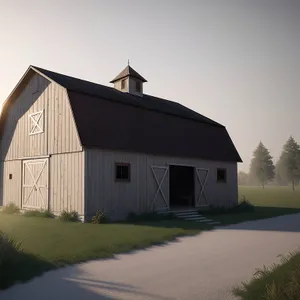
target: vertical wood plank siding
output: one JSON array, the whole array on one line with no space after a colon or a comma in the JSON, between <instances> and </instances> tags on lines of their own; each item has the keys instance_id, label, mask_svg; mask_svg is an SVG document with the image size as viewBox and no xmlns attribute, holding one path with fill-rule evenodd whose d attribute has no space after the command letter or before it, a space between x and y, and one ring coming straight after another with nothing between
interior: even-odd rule
<instances>
[{"instance_id":1,"label":"vertical wood plank siding","mask_svg":"<svg viewBox=\"0 0 300 300\"><path fill-rule=\"evenodd\" d=\"M68 99L66 90L55 83L51 83L46 79L36 73L29 82L27 86L16 100L10 109L1 141L0 153L1 157L1 161L18 159L18 158L39 156L77 151L81 151L82 149ZM29 135L30 129L30 120L29 115L43 110L44 133Z\"/></svg>"},{"instance_id":2,"label":"vertical wood plank siding","mask_svg":"<svg viewBox=\"0 0 300 300\"><path fill-rule=\"evenodd\" d=\"M84 212L83 186L84 170L84 157L81 144L69 102L66 90L60 86L35 73L31 78L26 86L11 106L8 113L0 143L0 158L1 164L0 175L1 179L0 186L0 204L6 205L8 202L13 201L21 207L22 173L22 159L27 158L37 158L43 156L49 156L49 204L51 209L58 213L63 209L73 209L78 211L82 215ZM30 119L29 115L43 110L43 133L30 135ZM13 174L13 179L9 181L8 176L9 172Z\"/></svg>"},{"instance_id":3,"label":"vertical wood plank siding","mask_svg":"<svg viewBox=\"0 0 300 300\"><path fill-rule=\"evenodd\" d=\"M155 194L157 190L157 184L154 179L151 166L166 166L169 164L176 164L189 165L201 168L205 168L209 169L209 173L205 189L206 194L210 204L229 206L235 204L238 198L237 183L237 163L229 163L172 157L147 155L143 154L108 151L97 149L85 149L85 192L86 210L88 215L92 215L98 208L118 218L124 216L129 212L141 212L149 210ZM131 164L131 182L115 182L115 162L125 162ZM216 183L217 168L227 168L227 183ZM163 184L162 189L169 205L169 176L167 176ZM165 204L160 192L155 203L157 208L164 208ZM200 185L195 173L195 196L197 196L200 190ZM159 182L163 175L164 169L157 169L157 175Z\"/></svg>"},{"instance_id":4,"label":"vertical wood plank siding","mask_svg":"<svg viewBox=\"0 0 300 300\"><path fill-rule=\"evenodd\" d=\"M61 87L52 83L51 94L52 92L48 106L49 122L48 124L49 130L48 148L49 154L64 153L68 152L81 151L82 149L77 130L70 105L68 98L67 92Z\"/></svg>"},{"instance_id":5,"label":"vertical wood plank siding","mask_svg":"<svg viewBox=\"0 0 300 300\"><path fill-rule=\"evenodd\" d=\"M58 213L64 210L70 211L75 209L80 215L84 215L84 153L82 152L73 152L75 153L61 154L51 156L50 163L51 176L50 179L50 200L49 202L50 208L54 213Z\"/></svg>"},{"instance_id":6,"label":"vertical wood plank siding","mask_svg":"<svg viewBox=\"0 0 300 300\"><path fill-rule=\"evenodd\" d=\"M1 183L0 188L0 205L6 205L12 202L21 208L21 178L22 174L21 169L21 161L7 161L0 163L0 177ZM9 179L9 174L12 174L12 179ZM1 202L2 198L2 204Z\"/></svg>"}]
</instances>

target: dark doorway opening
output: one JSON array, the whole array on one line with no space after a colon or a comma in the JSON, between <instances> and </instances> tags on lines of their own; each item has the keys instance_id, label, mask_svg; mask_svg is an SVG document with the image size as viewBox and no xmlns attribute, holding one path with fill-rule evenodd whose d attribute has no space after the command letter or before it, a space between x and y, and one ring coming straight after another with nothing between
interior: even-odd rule
<instances>
[{"instance_id":1,"label":"dark doorway opening","mask_svg":"<svg viewBox=\"0 0 300 300\"><path fill-rule=\"evenodd\" d=\"M169 169L170 199L170 207L174 208L175 207L194 207L195 205L194 196L195 198L195 192L194 171L194 167L184 166L170 165Z\"/></svg>"}]
</instances>

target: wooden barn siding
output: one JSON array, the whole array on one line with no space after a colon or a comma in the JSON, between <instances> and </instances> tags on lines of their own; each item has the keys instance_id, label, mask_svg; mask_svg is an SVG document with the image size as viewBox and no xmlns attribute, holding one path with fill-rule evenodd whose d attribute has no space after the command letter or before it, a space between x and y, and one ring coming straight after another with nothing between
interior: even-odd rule
<instances>
[{"instance_id":1,"label":"wooden barn siding","mask_svg":"<svg viewBox=\"0 0 300 300\"><path fill-rule=\"evenodd\" d=\"M18 206L21 207L21 170L21 166L22 162L20 161L8 161L0 163L0 179L2 184L0 186L0 205L6 205L12 202ZM12 174L12 179L9 179L9 174Z\"/></svg>"},{"instance_id":2,"label":"wooden barn siding","mask_svg":"<svg viewBox=\"0 0 300 300\"><path fill-rule=\"evenodd\" d=\"M74 152L72 153L52 155L50 158L50 191L49 205L51 210L56 214L64 210L70 211L75 209L80 215L84 215L84 152Z\"/></svg>"},{"instance_id":3,"label":"wooden barn siding","mask_svg":"<svg viewBox=\"0 0 300 300\"><path fill-rule=\"evenodd\" d=\"M85 156L86 171L85 180L85 188L86 210L88 215L92 215L98 208L110 214L118 216L123 216L132 211L137 212L142 212L148 210L152 202L157 189L157 185L154 179L151 166L165 166L168 164L172 164L192 165L201 168L205 168L209 169L208 179L205 187L205 191L210 204L229 206L237 202L237 163L228 163L179 158L175 157L155 156L150 155L93 149L85 149ZM129 183L123 182L115 182L115 162L127 162L131 163L131 180ZM217 168L226 168L228 180L226 184L216 182L216 176ZM165 196L169 201L169 178L167 175L162 188ZM156 202L156 208L161 208L166 207L160 193ZM200 190L200 184L195 176L196 197ZM162 177L165 170L161 169L158 174L159 182Z\"/></svg>"},{"instance_id":4,"label":"wooden barn siding","mask_svg":"<svg viewBox=\"0 0 300 300\"><path fill-rule=\"evenodd\" d=\"M52 84L52 87L50 91L49 99L51 99L49 102L49 120L48 149L49 154L64 153L71 152L82 151L82 148L71 108L66 90L56 84Z\"/></svg>"},{"instance_id":5,"label":"wooden barn siding","mask_svg":"<svg viewBox=\"0 0 300 300\"><path fill-rule=\"evenodd\" d=\"M1 141L1 161L8 160L12 160L25 157L32 157L60 153L76 151L81 151L82 149L68 99L66 90L55 83L51 83L46 79L36 73L29 82L27 86L13 104L10 109ZM29 135L29 127L30 125L29 114L44 110L44 132L39 134ZM38 92L35 91L38 86Z\"/></svg>"}]
</instances>

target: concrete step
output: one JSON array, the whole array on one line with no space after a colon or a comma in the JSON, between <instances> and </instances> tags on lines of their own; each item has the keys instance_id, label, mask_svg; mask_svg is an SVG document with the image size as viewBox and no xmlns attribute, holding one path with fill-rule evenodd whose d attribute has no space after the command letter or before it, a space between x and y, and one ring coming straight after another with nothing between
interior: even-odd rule
<instances>
[{"instance_id":1,"label":"concrete step","mask_svg":"<svg viewBox=\"0 0 300 300\"><path fill-rule=\"evenodd\" d=\"M176 217L181 218L197 217L202 217L200 215L194 214L191 214L187 215L175 215Z\"/></svg>"},{"instance_id":2,"label":"concrete step","mask_svg":"<svg viewBox=\"0 0 300 300\"><path fill-rule=\"evenodd\" d=\"M199 214L195 213L184 213L176 214L176 213L173 215L180 217L196 216L199 216Z\"/></svg>"},{"instance_id":3,"label":"concrete step","mask_svg":"<svg viewBox=\"0 0 300 300\"><path fill-rule=\"evenodd\" d=\"M190 220L202 220L207 219L205 217L197 216L192 216L194 217L189 217L183 218L181 219Z\"/></svg>"},{"instance_id":4,"label":"concrete step","mask_svg":"<svg viewBox=\"0 0 300 300\"><path fill-rule=\"evenodd\" d=\"M201 214L195 209L185 209L187 210L172 211L164 210L156 212L161 215L167 215L170 213L174 214L177 218L188 221L202 223L212 225L220 225L220 222L209 219L205 217Z\"/></svg>"}]
</instances>

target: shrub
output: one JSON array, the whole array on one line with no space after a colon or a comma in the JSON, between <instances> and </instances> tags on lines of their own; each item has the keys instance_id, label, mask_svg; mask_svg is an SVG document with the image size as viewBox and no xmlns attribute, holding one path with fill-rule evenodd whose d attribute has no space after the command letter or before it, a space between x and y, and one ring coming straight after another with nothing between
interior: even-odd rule
<instances>
[{"instance_id":1,"label":"shrub","mask_svg":"<svg viewBox=\"0 0 300 300\"><path fill-rule=\"evenodd\" d=\"M235 207L233 209L239 212L253 212L255 209L254 205L252 205L248 200L244 200L242 201Z\"/></svg>"},{"instance_id":2,"label":"shrub","mask_svg":"<svg viewBox=\"0 0 300 300\"><path fill-rule=\"evenodd\" d=\"M20 212L20 210L18 206L12 202L7 205L3 207L2 212L8 214L15 214Z\"/></svg>"},{"instance_id":3,"label":"shrub","mask_svg":"<svg viewBox=\"0 0 300 300\"><path fill-rule=\"evenodd\" d=\"M63 221L72 222L79 222L80 220L78 212L74 211L68 212L64 210L63 210L59 216L59 220Z\"/></svg>"},{"instance_id":4,"label":"shrub","mask_svg":"<svg viewBox=\"0 0 300 300\"><path fill-rule=\"evenodd\" d=\"M98 210L97 210L96 214L92 218L92 223L95 224L99 224L108 223L108 221L109 221L107 217L104 213L105 212L102 212Z\"/></svg>"},{"instance_id":5,"label":"shrub","mask_svg":"<svg viewBox=\"0 0 300 300\"><path fill-rule=\"evenodd\" d=\"M50 218L54 218L54 214L49 210L39 210L41 211L35 210L27 210L29 211L25 211L24 214L25 217L33 217Z\"/></svg>"}]
</instances>

